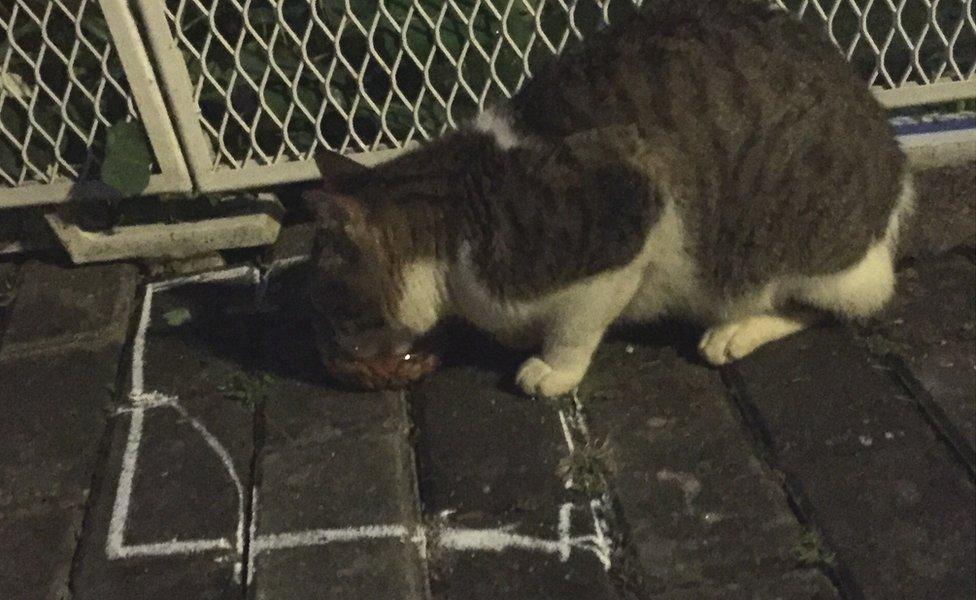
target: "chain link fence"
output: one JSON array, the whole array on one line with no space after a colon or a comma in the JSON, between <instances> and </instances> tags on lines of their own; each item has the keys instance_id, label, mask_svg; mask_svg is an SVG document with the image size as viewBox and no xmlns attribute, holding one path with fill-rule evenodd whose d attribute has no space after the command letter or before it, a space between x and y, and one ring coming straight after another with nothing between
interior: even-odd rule
<instances>
[{"instance_id":1,"label":"chain link fence","mask_svg":"<svg viewBox=\"0 0 976 600\"><path fill-rule=\"evenodd\" d=\"M149 131L158 175L162 148L169 164L185 163L197 191L216 191L313 177L316 171L308 159L317 147L373 156L437 134L470 118L487 104L511 95L541 62L623 14L630 0L131 0L141 26L135 35L120 25L106 28L103 18L110 10L127 11L124 0L88 0L7 0L11 8L0 8L0 27L7 39L0 46L0 206L4 206L4 190L66 179L73 181L97 180L107 127L120 119L140 120L140 99L133 100L134 85L113 50L145 43L146 54L164 92L166 109L155 129L176 131L179 143L159 143ZM887 106L901 106L972 96L976 86L976 29L971 0L777 0L782 7L825 28L830 38ZM173 189L187 184L177 177Z\"/></svg>"}]
</instances>

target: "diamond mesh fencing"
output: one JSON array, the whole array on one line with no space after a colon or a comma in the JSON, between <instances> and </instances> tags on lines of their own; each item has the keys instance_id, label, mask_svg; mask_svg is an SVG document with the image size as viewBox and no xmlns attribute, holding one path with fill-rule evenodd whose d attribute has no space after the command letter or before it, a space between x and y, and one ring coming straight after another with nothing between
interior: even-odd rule
<instances>
[{"instance_id":1,"label":"diamond mesh fencing","mask_svg":"<svg viewBox=\"0 0 976 600\"><path fill-rule=\"evenodd\" d=\"M0 4L0 196L4 189L65 179L79 181L98 178L108 126L121 120L139 118L97 0L3 0Z\"/></svg>"},{"instance_id":2,"label":"diamond mesh fencing","mask_svg":"<svg viewBox=\"0 0 976 600\"><path fill-rule=\"evenodd\" d=\"M629 11L633 0L0 0L0 206L5 191L44 183L98 181L105 158L107 128L124 120L138 121L143 88L135 85L135 101L128 81L145 81L155 67L164 91L171 92L166 110L161 95L143 110L154 128L151 143L167 150L155 161L189 166L199 190L206 191L298 179L310 173L293 167L323 147L350 153L366 153L427 139L472 117L487 104L512 95L543 61ZM781 6L822 27L870 86L884 94L976 80L976 28L971 0L776 0ZM143 16L141 33L131 18L133 40L113 40L103 16L131 9ZM115 49L131 58L140 35L149 38L154 52L142 59L143 79L125 71ZM177 114L178 141L168 119ZM240 178L222 177L227 170L238 170ZM158 144L162 129L172 140Z\"/></svg>"},{"instance_id":3,"label":"diamond mesh fencing","mask_svg":"<svg viewBox=\"0 0 976 600\"><path fill-rule=\"evenodd\" d=\"M622 13L626 0L165 0L172 31L187 60L202 125L213 147L214 168L262 165L307 158L316 146L352 153L399 147L417 138L428 138L474 115L488 102L513 94L537 64ZM867 84L882 89L974 78L976 31L970 0L781 0L781 6L826 27L830 37L863 76Z\"/></svg>"},{"instance_id":4,"label":"diamond mesh fencing","mask_svg":"<svg viewBox=\"0 0 976 600\"><path fill-rule=\"evenodd\" d=\"M782 6L808 20L824 25L830 39L854 65L869 85L885 89L899 88L912 84L922 85L946 81L962 81L973 78L976 71L976 23L971 0L834 0L775 0Z\"/></svg>"}]
</instances>

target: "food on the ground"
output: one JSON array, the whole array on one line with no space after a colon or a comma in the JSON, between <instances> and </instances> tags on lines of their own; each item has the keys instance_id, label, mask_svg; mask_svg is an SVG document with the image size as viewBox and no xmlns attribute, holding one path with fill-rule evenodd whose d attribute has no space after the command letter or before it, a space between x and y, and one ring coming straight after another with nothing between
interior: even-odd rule
<instances>
[{"instance_id":1,"label":"food on the ground","mask_svg":"<svg viewBox=\"0 0 976 600\"><path fill-rule=\"evenodd\" d=\"M412 352L401 356L381 357L369 359L359 359L336 356L327 357L324 362L331 375L346 384L369 390L399 389L417 381L437 368L439 361L438 357L432 353Z\"/></svg>"}]
</instances>

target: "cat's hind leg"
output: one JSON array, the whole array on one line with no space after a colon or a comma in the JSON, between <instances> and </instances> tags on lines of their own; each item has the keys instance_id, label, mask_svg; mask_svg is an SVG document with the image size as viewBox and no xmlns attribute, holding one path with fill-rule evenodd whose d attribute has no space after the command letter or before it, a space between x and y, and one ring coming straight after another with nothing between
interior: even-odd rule
<instances>
[{"instance_id":1,"label":"cat's hind leg","mask_svg":"<svg viewBox=\"0 0 976 600\"><path fill-rule=\"evenodd\" d=\"M861 260L843 271L823 276L793 278L776 284L767 296L775 296L781 301L795 301L813 310L786 315L771 309L724 322L707 330L700 342L699 349L702 356L713 365L722 365L744 357L760 346L798 332L822 320L824 314L831 314L842 318L853 319L868 317L879 311L893 295L895 283L891 245L886 239L871 246Z\"/></svg>"},{"instance_id":2,"label":"cat's hind leg","mask_svg":"<svg viewBox=\"0 0 976 600\"><path fill-rule=\"evenodd\" d=\"M765 344L796 333L806 328L816 320L813 316L801 315L789 316L774 314L760 314L726 322L722 324L708 329L701 339L699 346L700 353L710 364L718 366L737 360L749 354L757 348Z\"/></svg>"}]
</instances>

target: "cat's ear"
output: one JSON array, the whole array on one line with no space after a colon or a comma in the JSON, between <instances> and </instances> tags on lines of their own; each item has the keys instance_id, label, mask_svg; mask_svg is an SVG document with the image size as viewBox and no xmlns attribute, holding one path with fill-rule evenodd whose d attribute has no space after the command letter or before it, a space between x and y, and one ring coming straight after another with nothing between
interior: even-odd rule
<instances>
[{"instance_id":1,"label":"cat's ear","mask_svg":"<svg viewBox=\"0 0 976 600\"><path fill-rule=\"evenodd\" d=\"M362 174L369 170L368 167L340 153L329 150L321 150L315 153L315 161L323 180L326 184L344 178L354 177Z\"/></svg>"}]
</instances>

